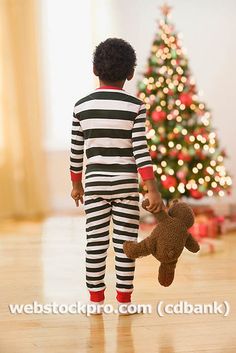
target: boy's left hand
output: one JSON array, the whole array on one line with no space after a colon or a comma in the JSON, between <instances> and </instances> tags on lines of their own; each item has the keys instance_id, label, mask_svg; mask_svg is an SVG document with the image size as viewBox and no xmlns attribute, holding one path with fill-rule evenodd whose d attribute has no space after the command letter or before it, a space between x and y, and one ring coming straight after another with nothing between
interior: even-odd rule
<instances>
[{"instance_id":1,"label":"boy's left hand","mask_svg":"<svg viewBox=\"0 0 236 353\"><path fill-rule=\"evenodd\" d=\"M165 206L162 199L160 192L156 191L149 191L147 195L148 201L149 199L149 205L145 208L150 212L155 213L160 212L160 211L165 209Z\"/></svg>"},{"instance_id":2,"label":"boy's left hand","mask_svg":"<svg viewBox=\"0 0 236 353\"><path fill-rule=\"evenodd\" d=\"M73 188L71 192L71 196L75 201L77 208L79 205L79 200L83 205L83 199L84 191L83 186L81 182L80 181L77 185L73 185Z\"/></svg>"}]
</instances>

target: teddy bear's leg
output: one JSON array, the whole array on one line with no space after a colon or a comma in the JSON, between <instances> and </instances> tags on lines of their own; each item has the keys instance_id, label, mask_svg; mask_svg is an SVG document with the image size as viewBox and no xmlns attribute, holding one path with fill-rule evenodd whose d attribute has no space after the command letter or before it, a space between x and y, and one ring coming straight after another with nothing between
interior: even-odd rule
<instances>
[{"instance_id":1,"label":"teddy bear's leg","mask_svg":"<svg viewBox=\"0 0 236 353\"><path fill-rule=\"evenodd\" d=\"M177 260L170 263L163 263L160 265L158 278L159 282L161 285L166 287L170 286L173 281L174 277Z\"/></svg>"},{"instance_id":2,"label":"teddy bear's leg","mask_svg":"<svg viewBox=\"0 0 236 353\"><path fill-rule=\"evenodd\" d=\"M123 245L123 248L124 252L127 256L128 257L132 259L135 259L142 256L146 256L150 254L151 252L147 247L145 239L138 243L133 241L125 241Z\"/></svg>"},{"instance_id":3,"label":"teddy bear's leg","mask_svg":"<svg viewBox=\"0 0 236 353\"><path fill-rule=\"evenodd\" d=\"M195 253L199 251L200 249L198 242L194 239L190 233L188 233L189 235L186 241L185 246L189 251Z\"/></svg>"}]
</instances>

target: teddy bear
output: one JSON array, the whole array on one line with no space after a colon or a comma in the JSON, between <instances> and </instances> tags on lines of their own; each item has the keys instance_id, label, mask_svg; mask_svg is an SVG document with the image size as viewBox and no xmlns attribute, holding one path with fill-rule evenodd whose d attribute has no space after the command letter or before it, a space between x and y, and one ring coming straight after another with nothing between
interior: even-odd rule
<instances>
[{"instance_id":1,"label":"teddy bear","mask_svg":"<svg viewBox=\"0 0 236 353\"><path fill-rule=\"evenodd\" d=\"M187 203L174 199L171 203L169 209L162 208L160 211L154 214L157 220L157 224L150 235L140 242L132 241L124 241L123 248L124 252L129 258L134 259L152 254L160 263L158 279L160 284L166 287L170 286L174 279L176 264L185 246L190 252L197 253L200 249L199 244L187 230L194 224L194 214L192 208ZM149 204L149 200L145 198L141 205L145 209Z\"/></svg>"}]
</instances>

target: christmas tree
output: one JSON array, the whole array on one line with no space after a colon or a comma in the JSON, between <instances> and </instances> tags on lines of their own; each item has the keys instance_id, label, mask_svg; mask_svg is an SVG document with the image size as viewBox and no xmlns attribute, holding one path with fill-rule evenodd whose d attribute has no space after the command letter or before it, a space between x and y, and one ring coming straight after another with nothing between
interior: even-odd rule
<instances>
[{"instance_id":1,"label":"christmas tree","mask_svg":"<svg viewBox=\"0 0 236 353\"><path fill-rule=\"evenodd\" d=\"M138 97L145 102L147 111L146 129L149 149L153 162L154 170L162 197L167 200L184 196L199 199L205 196L223 196L230 191L232 182L231 178L226 172L224 164L225 151L220 149L215 130L211 126L211 114L205 103L200 101L194 79L191 74L186 56L182 47L180 36L175 31L173 26L169 21L170 7L166 4L161 8L163 16L159 24L159 30L154 40L143 79L138 84ZM140 187L142 194L146 192L145 186L141 182Z\"/></svg>"}]
</instances>

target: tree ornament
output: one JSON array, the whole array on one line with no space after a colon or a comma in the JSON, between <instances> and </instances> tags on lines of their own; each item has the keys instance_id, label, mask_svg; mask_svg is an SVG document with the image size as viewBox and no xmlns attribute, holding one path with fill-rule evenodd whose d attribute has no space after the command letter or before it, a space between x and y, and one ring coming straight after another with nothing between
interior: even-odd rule
<instances>
[{"instance_id":1,"label":"tree ornament","mask_svg":"<svg viewBox=\"0 0 236 353\"><path fill-rule=\"evenodd\" d=\"M205 193L206 191L206 185L204 184L202 185L200 185L199 188L198 188L201 193Z\"/></svg>"},{"instance_id":2,"label":"tree ornament","mask_svg":"<svg viewBox=\"0 0 236 353\"><path fill-rule=\"evenodd\" d=\"M186 178L186 172L182 169L179 170L179 172L178 170L176 174L177 176L181 181Z\"/></svg>"},{"instance_id":3,"label":"tree ornament","mask_svg":"<svg viewBox=\"0 0 236 353\"><path fill-rule=\"evenodd\" d=\"M148 67L147 71L146 72L147 75L151 75L153 71L152 68L153 67Z\"/></svg>"},{"instance_id":4,"label":"tree ornament","mask_svg":"<svg viewBox=\"0 0 236 353\"><path fill-rule=\"evenodd\" d=\"M139 84L139 88L141 91L145 90L146 86L146 84L141 81Z\"/></svg>"},{"instance_id":5,"label":"tree ornament","mask_svg":"<svg viewBox=\"0 0 236 353\"><path fill-rule=\"evenodd\" d=\"M184 104L187 107L189 107L192 103L193 102L192 97L190 94L184 92L180 94L179 99L183 105Z\"/></svg>"},{"instance_id":6,"label":"tree ornament","mask_svg":"<svg viewBox=\"0 0 236 353\"><path fill-rule=\"evenodd\" d=\"M179 152L177 151L179 150L173 149L172 148L169 152L170 157L177 157Z\"/></svg>"},{"instance_id":7,"label":"tree ornament","mask_svg":"<svg viewBox=\"0 0 236 353\"><path fill-rule=\"evenodd\" d=\"M163 15L166 17L168 16L172 8L173 7L171 7L166 3L164 3L164 5L160 7L160 9Z\"/></svg>"},{"instance_id":8,"label":"tree ornament","mask_svg":"<svg viewBox=\"0 0 236 353\"><path fill-rule=\"evenodd\" d=\"M174 60L175 59L177 58L177 54L175 49L172 49L171 52L171 56Z\"/></svg>"},{"instance_id":9,"label":"tree ornament","mask_svg":"<svg viewBox=\"0 0 236 353\"><path fill-rule=\"evenodd\" d=\"M197 154L198 150L197 151L192 147L190 147L189 150L189 155L191 156L195 156L193 155Z\"/></svg>"},{"instance_id":10,"label":"tree ornament","mask_svg":"<svg viewBox=\"0 0 236 353\"><path fill-rule=\"evenodd\" d=\"M151 139L152 143L158 144L160 141L160 136L158 135L154 135Z\"/></svg>"},{"instance_id":11,"label":"tree ornament","mask_svg":"<svg viewBox=\"0 0 236 353\"><path fill-rule=\"evenodd\" d=\"M180 151L178 154L178 158L184 161L185 162L187 162L191 160L191 157L188 152L186 152Z\"/></svg>"},{"instance_id":12,"label":"tree ornament","mask_svg":"<svg viewBox=\"0 0 236 353\"><path fill-rule=\"evenodd\" d=\"M163 186L165 189L169 189L171 187L176 187L177 185L177 181L175 177L173 176L167 175L165 180L161 180L161 182Z\"/></svg>"},{"instance_id":13,"label":"tree ornament","mask_svg":"<svg viewBox=\"0 0 236 353\"><path fill-rule=\"evenodd\" d=\"M176 134L174 134L173 132L168 134L168 138L169 140L173 140L176 136Z\"/></svg>"},{"instance_id":14,"label":"tree ornament","mask_svg":"<svg viewBox=\"0 0 236 353\"><path fill-rule=\"evenodd\" d=\"M159 98L164 98L164 95L162 91L160 91L162 90L158 91L158 94Z\"/></svg>"},{"instance_id":15,"label":"tree ornament","mask_svg":"<svg viewBox=\"0 0 236 353\"><path fill-rule=\"evenodd\" d=\"M190 192L191 197L193 197L195 199L200 199L205 195L197 189L190 189L189 194Z\"/></svg>"},{"instance_id":16,"label":"tree ornament","mask_svg":"<svg viewBox=\"0 0 236 353\"><path fill-rule=\"evenodd\" d=\"M152 117L153 121L158 122L164 121L166 118L166 112L162 110L160 111L156 111L156 110L152 113Z\"/></svg>"},{"instance_id":17,"label":"tree ornament","mask_svg":"<svg viewBox=\"0 0 236 353\"><path fill-rule=\"evenodd\" d=\"M150 155L152 159L156 159L158 155L157 151L155 150L156 151L151 150L150 153Z\"/></svg>"},{"instance_id":18,"label":"tree ornament","mask_svg":"<svg viewBox=\"0 0 236 353\"><path fill-rule=\"evenodd\" d=\"M156 55L153 55L151 58L151 63L155 65L157 63L157 59Z\"/></svg>"}]
</instances>

